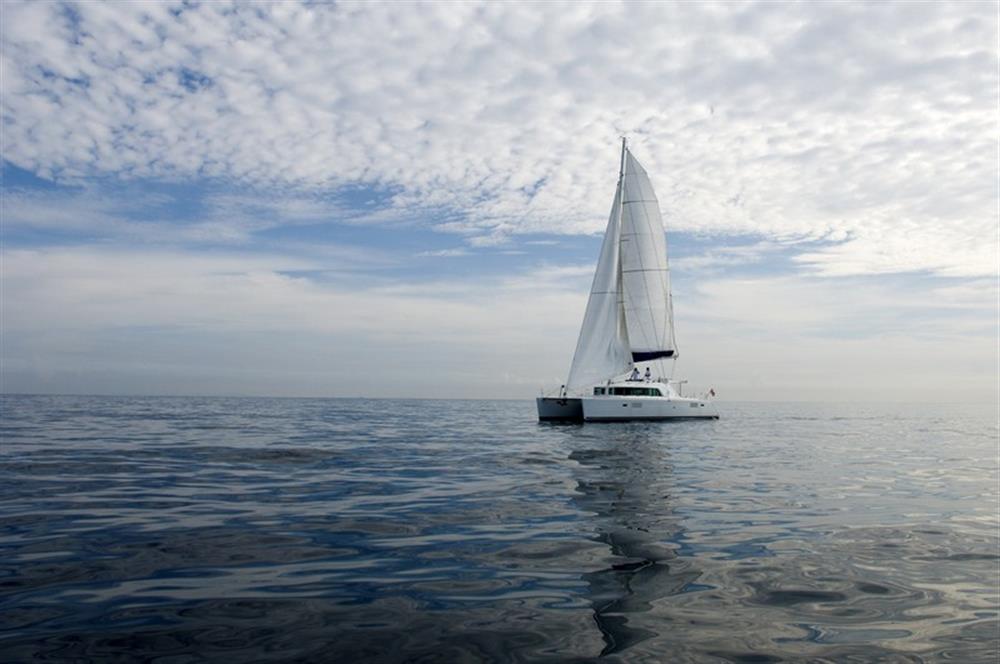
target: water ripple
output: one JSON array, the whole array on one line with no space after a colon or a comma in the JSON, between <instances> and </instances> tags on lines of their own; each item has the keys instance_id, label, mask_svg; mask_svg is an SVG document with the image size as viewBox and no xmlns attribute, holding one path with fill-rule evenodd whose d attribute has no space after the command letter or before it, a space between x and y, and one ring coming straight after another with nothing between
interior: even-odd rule
<instances>
[{"instance_id":1,"label":"water ripple","mask_svg":"<svg viewBox=\"0 0 1000 664\"><path fill-rule=\"evenodd\" d=\"M727 405L723 420L706 422L549 426L536 423L532 404L519 402L57 397L4 396L0 402L3 474L0 531L0 661L411 661L846 662L994 662L1000 643L997 429L992 413L962 406Z\"/></svg>"}]
</instances>

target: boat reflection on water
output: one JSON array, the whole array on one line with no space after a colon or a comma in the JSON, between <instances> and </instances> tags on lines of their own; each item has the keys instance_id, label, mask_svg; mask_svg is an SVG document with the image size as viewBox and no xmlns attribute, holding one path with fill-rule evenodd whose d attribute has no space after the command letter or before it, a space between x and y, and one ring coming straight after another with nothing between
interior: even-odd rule
<instances>
[{"instance_id":1,"label":"boat reflection on water","mask_svg":"<svg viewBox=\"0 0 1000 664\"><path fill-rule=\"evenodd\" d=\"M679 540L681 520L672 509L672 471L667 428L632 424L618 424L581 434L580 445L569 456L579 464L575 501L579 508L594 515L595 539L609 546L605 568L582 575L587 583L595 621L605 644L601 656L618 653L658 635L657 622L649 613L657 600L680 593L701 575L689 562L678 558L673 542Z\"/></svg>"}]
</instances>

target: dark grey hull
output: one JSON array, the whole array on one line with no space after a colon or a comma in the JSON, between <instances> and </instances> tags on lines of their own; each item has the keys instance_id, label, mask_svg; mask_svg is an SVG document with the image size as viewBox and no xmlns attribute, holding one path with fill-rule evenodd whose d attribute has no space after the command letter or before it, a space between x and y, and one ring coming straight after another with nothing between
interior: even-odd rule
<instances>
[{"instance_id":1,"label":"dark grey hull","mask_svg":"<svg viewBox=\"0 0 1000 664\"><path fill-rule=\"evenodd\" d=\"M540 421L545 421L582 422L584 418L581 400L577 398L539 397L536 401Z\"/></svg>"}]
</instances>

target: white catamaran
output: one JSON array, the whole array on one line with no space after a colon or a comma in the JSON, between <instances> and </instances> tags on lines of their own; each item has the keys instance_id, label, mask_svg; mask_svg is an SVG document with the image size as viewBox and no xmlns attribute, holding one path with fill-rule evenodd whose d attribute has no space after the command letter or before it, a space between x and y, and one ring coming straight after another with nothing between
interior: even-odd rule
<instances>
[{"instance_id":1,"label":"white catamaran","mask_svg":"<svg viewBox=\"0 0 1000 664\"><path fill-rule=\"evenodd\" d=\"M685 397L679 392L683 381L673 381L665 370L665 364L677 359L665 235L658 202L646 172L630 152L623 138L619 180L590 295L567 382L555 396L542 396L537 399L539 420L576 420L599 421L648 420L684 418L718 418L711 391L700 398Z\"/></svg>"}]
</instances>

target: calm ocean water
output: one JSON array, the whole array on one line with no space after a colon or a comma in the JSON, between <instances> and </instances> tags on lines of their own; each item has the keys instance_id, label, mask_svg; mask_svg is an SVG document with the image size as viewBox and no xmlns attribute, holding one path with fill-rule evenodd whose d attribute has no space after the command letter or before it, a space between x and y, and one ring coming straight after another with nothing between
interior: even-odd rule
<instances>
[{"instance_id":1,"label":"calm ocean water","mask_svg":"<svg viewBox=\"0 0 1000 664\"><path fill-rule=\"evenodd\" d=\"M531 402L4 396L1 406L0 662L92 662L457 661L755 662L996 662L1000 646L997 415L986 406L723 404L720 421L567 425L539 425Z\"/></svg>"}]
</instances>

